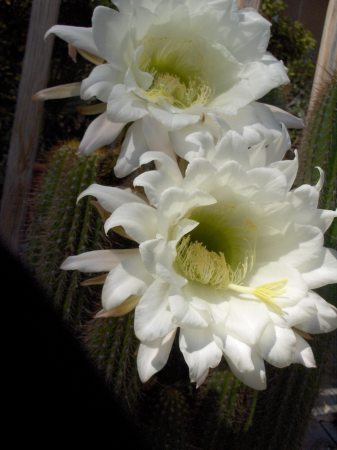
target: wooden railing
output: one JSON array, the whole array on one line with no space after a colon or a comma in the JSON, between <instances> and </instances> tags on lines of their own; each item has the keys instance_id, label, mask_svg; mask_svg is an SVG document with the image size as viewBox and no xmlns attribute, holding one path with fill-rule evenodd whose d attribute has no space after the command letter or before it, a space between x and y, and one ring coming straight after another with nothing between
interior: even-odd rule
<instances>
[{"instance_id":1,"label":"wooden railing","mask_svg":"<svg viewBox=\"0 0 337 450\"><path fill-rule=\"evenodd\" d=\"M21 79L17 99L16 109L9 150L0 214L0 234L4 242L15 252L19 250L20 234L26 210L27 196L30 190L33 164L35 159L38 145L41 117L43 110L43 103L33 102L32 97L35 92L46 87L48 80L53 43L53 39L45 41L44 36L47 29L57 22L60 4L61 0L34 0L32 6Z\"/></svg>"},{"instance_id":2,"label":"wooden railing","mask_svg":"<svg viewBox=\"0 0 337 450\"><path fill-rule=\"evenodd\" d=\"M19 252L20 234L25 215L27 196L30 190L33 164L35 159L38 143L41 117L43 105L32 101L31 99L34 93L47 86L52 49L52 38L44 41L43 37L46 30L57 22L58 14L61 0L33 0L29 29L27 40L21 80L18 94L15 117L10 145L6 175L0 213L0 236L14 252ZM336 71L337 67L337 0L330 0L325 23L312 92L312 102L317 91L328 75ZM262 0L237 0L239 7L249 6L258 9Z\"/></svg>"}]
</instances>

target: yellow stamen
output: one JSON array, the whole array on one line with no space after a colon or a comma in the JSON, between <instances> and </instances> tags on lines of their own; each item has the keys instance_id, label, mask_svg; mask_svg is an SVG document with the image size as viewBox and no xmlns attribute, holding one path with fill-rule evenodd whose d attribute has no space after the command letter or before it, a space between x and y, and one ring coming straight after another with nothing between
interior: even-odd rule
<instances>
[{"instance_id":1,"label":"yellow stamen","mask_svg":"<svg viewBox=\"0 0 337 450\"><path fill-rule=\"evenodd\" d=\"M163 99L174 106L182 108L186 108L196 103L199 104L206 104L211 94L211 88L201 78L196 76L189 79L187 83L183 82L179 77L179 76L168 73L159 73L153 72L154 80L149 90L145 92L145 95L154 102L158 100Z\"/></svg>"},{"instance_id":2,"label":"yellow stamen","mask_svg":"<svg viewBox=\"0 0 337 450\"><path fill-rule=\"evenodd\" d=\"M177 256L176 261L183 274L191 281L195 281L205 285L209 285L217 289L226 289L231 282L240 282L246 275L249 269L251 262L247 256L234 270L227 262L225 256L222 252L209 251L204 245L197 241L191 242L190 236L185 236L177 246Z\"/></svg>"}]
</instances>

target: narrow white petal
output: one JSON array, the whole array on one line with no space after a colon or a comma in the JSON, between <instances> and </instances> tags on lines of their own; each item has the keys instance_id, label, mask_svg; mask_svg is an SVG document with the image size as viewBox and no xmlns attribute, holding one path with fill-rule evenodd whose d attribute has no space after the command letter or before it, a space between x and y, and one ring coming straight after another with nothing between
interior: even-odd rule
<instances>
[{"instance_id":1,"label":"narrow white petal","mask_svg":"<svg viewBox=\"0 0 337 450\"><path fill-rule=\"evenodd\" d=\"M89 100L94 97L95 97L101 101L106 103L108 100L112 90L115 84L121 81L122 75L121 71L117 68L110 64L101 64L93 69L89 76L83 80L81 87L81 98L84 100Z\"/></svg>"},{"instance_id":2,"label":"narrow white petal","mask_svg":"<svg viewBox=\"0 0 337 450\"><path fill-rule=\"evenodd\" d=\"M304 127L304 123L302 119L291 114L273 105L265 104L264 105L270 109L274 116L277 121L282 123L288 128L298 129L302 129Z\"/></svg>"},{"instance_id":3,"label":"narrow white petal","mask_svg":"<svg viewBox=\"0 0 337 450\"><path fill-rule=\"evenodd\" d=\"M79 270L83 272L107 272L111 270L123 260L130 257L134 257L138 253L138 249L131 249L121 250L115 249L117 250L104 250L92 251L73 256L68 257L61 265L61 269L66 270Z\"/></svg>"},{"instance_id":4,"label":"narrow white petal","mask_svg":"<svg viewBox=\"0 0 337 450\"><path fill-rule=\"evenodd\" d=\"M132 253L129 257L122 260L120 264L109 273L104 284L102 292L102 305L105 310L109 310L120 305L131 296L141 296L145 291L148 285L151 281L151 277L145 270L142 264L139 254Z\"/></svg>"},{"instance_id":5,"label":"narrow white petal","mask_svg":"<svg viewBox=\"0 0 337 450\"><path fill-rule=\"evenodd\" d=\"M156 170L147 171L137 177L134 181L134 186L142 186L144 189L147 197L152 205L158 206L162 192L163 192L170 187L182 184L183 178L176 162L163 153L159 152L150 151L143 154L140 159L140 163L145 164L155 160Z\"/></svg>"},{"instance_id":6,"label":"narrow white petal","mask_svg":"<svg viewBox=\"0 0 337 450\"><path fill-rule=\"evenodd\" d=\"M85 50L90 53L99 56L98 50L95 44L93 39L92 28L77 27L71 26L59 25L55 25L48 30L45 36L46 39L50 34L54 34L65 41L73 46L73 47Z\"/></svg>"},{"instance_id":7,"label":"narrow white petal","mask_svg":"<svg viewBox=\"0 0 337 450\"><path fill-rule=\"evenodd\" d=\"M182 327L200 328L204 328L208 327L209 323L203 315L187 300L181 295L171 295L169 298L170 309L172 313L177 324Z\"/></svg>"},{"instance_id":8,"label":"narrow white petal","mask_svg":"<svg viewBox=\"0 0 337 450\"><path fill-rule=\"evenodd\" d=\"M170 140L169 137L167 128L165 127L159 122L154 118L147 114L142 120L143 133L147 142L149 151L159 151L169 156L174 160L176 159L175 153Z\"/></svg>"},{"instance_id":9,"label":"narrow white petal","mask_svg":"<svg viewBox=\"0 0 337 450\"><path fill-rule=\"evenodd\" d=\"M107 110L108 117L115 122L132 122L142 118L148 114L147 106L145 101L137 96L133 93L128 91L125 86L121 84L118 84L113 87L108 101Z\"/></svg>"},{"instance_id":10,"label":"narrow white petal","mask_svg":"<svg viewBox=\"0 0 337 450\"><path fill-rule=\"evenodd\" d=\"M123 58L122 58L125 42L125 38L130 29L129 25L131 14L124 14L107 7L99 6L95 8L92 19L93 27L93 38L101 56L105 58L108 62L117 61L121 66L123 63Z\"/></svg>"},{"instance_id":11,"label":"narrow white petal","mask_svg":"<svg viewBox=\"0 0 337 450\"><path fill-rule=\"evenodd\" d=\"M227 335L223 343L223 351L229 366L232 371L243 383L256 390L262 390L266 388L266 379L265 368L263 360L258 354L254 352L250 346L240 341L229 335Z\"/></svg>"},{"instance_id":12,"label":"narrow white petal","mask_svg":"<svg viewBox=\"0 0 337 450\"><path fill-rule=\"evenodd\" d=\"M155 280L147 289L136 308L135 313L135 333L139 340L149 342L165 336L176 328L176 326L173 322L172 318L172 314L169 310L168 305L168 297L169 285L158 280Z\"/></svg>"},{"instance_id":13,"label":"narrow white petal","mask_svg":"<svg viewBox=\"0 0 337 450\"><path fill-rule=\"evenodd\" d=\"M165 127L169 130L173 130L180 129L186 126L197 123L201 120L201 116L196 114L176 113L172 113L170 112L155 106L149 105L148 108L153 117L161 123Z\"/></svg>"},{"instance_id":14,"label":"narrow white petal","mask_svg":"<svg viewBox=\"0 0 337 450\"><path fill-rule=\"evenodd\" d=\"M185 328L186 327L180 329L180 334L179 341L180 349L189 368L190 381L196 382L198 388L204 380L209 368L214 368L218 366L222 357L222 352L215 342L209 329Z\"/></svg>"},{"instance_id":15,"label":"narrow white petal","mask_svg":"<svg viewBox=\"0 0 337 450\"><path fill-rule=\"evenodd\" d=\"M328 303L321 297L317 293L313 292L309 292L307 297L307 301L316 309L315 313L313 314L307 319L300 323L296 325L296 329L297 328L308 333L315 334L324 333L332 331L337 328L337 312L336 308Z\"/></svg>"},{"instance_id":16,"label":"narrow white petal","mask_svg":"<svg viewBox=\"0 0 337 450\"><path fill-rule=\"evenodd\" d=\"M315 289L328 284L337 283L337 251L333 250L334 249L323 248L321 258L317 259L315 266L317 267L312 267L310 271L303 273L303 277L307 284L310 289Z\"/></svg>"},{"instance_id":17,"label":"narrow white petal","mask_svg":"<svg viewBox=\"0 0 337 450\"><path fill-rule=\"evenodd\" d=\"M109 186L105 186L96 184L92 184L85 190L80 194L77 200L78 201L86 196L95 196L103 208L107 211L112 213L115 209L124 204L131 203L136 203L145 204L145 202L138 196L127 189L122 189Z\"/></svg>"},{"instance_id":18,"label":"narrow white petal","mask_svg":"<svg viewBox=\"0 0 337 450\"><path fill-rule=\"evenodd\" d=\"M310 346L302 337L295 333L296 339L296 347L292 363L299 363L303 365L308 368L316 368L316 364L315 360L314 355Z\"/></svg>"},{"instance_id":19,"label":"narrow white petal","mask_svg":"<svg viewBox=\"0 0 337 450\"><path fill-rule=\"evenodd\" d=\"M74 83L70 83L52 87L38 91L33 97L34 100L40 100L61 99L71 97L80 96L80 90L81 84L79 81Z\"/></svg>"},{"instance_id":20,"label":"narrow white petal","mask_svg":"<svg viewBox=\"0 0 337 450\"><path fill-rule=\"evenodd\" d=\"M287 182L287 190L290 190L294 182L297 175L298 167L298 155L296 150L295 152L295 156L294 160L288 160L278 161L274 163L273 163L269 166L278 170L284 174L286 178Z\"/></svg>"},{"instance_id":21,"label":"narrow white petal","mask_svg":"<svg viewBox=\"0 0 337 450\"><path fill-rule=\"evenodd\" d=\"M128 235L134 240L139 243L154 238L156 234L157 224L157 220L156 211L151 207L142 203L127 203L118 207L106 221L104 226L106 233L113 227L122 226Z\"/></svg>"},{"instance_id":22,"label":"narrow white petal","mask_svg":"<svg viewBox=\"0 0 337 450\"><path fill-rule=\"evenodd\" d=\"M139 167L140 163L139 160L142 154L148 150L148 145L143 132L142 124L142 120L136 120L129 128L123 141L120 154L114 170L116 176L121 178L129 174L134 170Z\"/></svg>"},{"instance_id":23,"label":"narrow white petal","mask_svg":"<svg viewBox=\"0 0 337 450\"><path fill-rule=\"evenodd\" d=\"M154 277L158 277L166 282L180 287L186 284L186 279L177 273L174 267L174 262L176 254L175 245L177 244L173 242L169 244L163 238L158 238L156 239L148 240L140 244L139 249L145 267Z\"/></svg>"},{"instance_id":24,"label":"narrow white petal","mask_svg":"<svg viewBox=\"0 0 337 450\"><path fill-rule=\"evenodd\" d=\"M88 155L99 148L112 143L118 136L125 125L125 123L115 123L110 121L107 117L105 112L91 122L84 135L80 144L79 149L80 154Z\"/></svg>"},{"instance_id":25,"label":"narrow white petal","mask_svg":"<svg viewBox=\"0 0 337 450\"><path fill-rule=\"evenodd\" d=\"M260 355L268 362L274 366L279 368L286 367L292 363L296 347L296 339L295 334L290 328L284 328L270 324L265 330L259 341L258 346Z\"/></svg>"},{"instance_id":26,"label":"narrow white petal","mask_svg":"<svg viewBox=\"0 0 337 450\"><path fill-rule=\"evenodd\" d=\"M143 342L140 344L137 356L137 366L140 379L144 383L148 381L153 375L159 371L165 366L169 356L175 336L176 331L175 329L162 338L159 338L151 342Z\"/></svg>"},{"instance_id":27,"label":"narrow white petal","mask_svg":"<svg viewBox=\"0 0 337 450\"><path fill-rule=\"evenodd\" d=\"M270 321L269 313L265 305L258 300L250 299L241 299L232 297L229 301L229 309L225 324L228 333L249 345L253 345L257 343Z\"/></svg>"}]
</instances>

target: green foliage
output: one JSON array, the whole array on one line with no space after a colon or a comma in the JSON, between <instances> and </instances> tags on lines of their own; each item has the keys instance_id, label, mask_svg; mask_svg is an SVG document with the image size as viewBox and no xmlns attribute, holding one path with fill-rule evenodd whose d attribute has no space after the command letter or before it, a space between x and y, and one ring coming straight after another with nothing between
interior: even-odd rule
<instances>
[{"instance_id":1,"label":"green foliage","mask_svg":"<svg viewBox=\"0 0 337 450\"><path fill-rule=\"evenodd\" d=\"M311 90L311 86L315 68L314 57L316 42L312 35L300 22L292 20L283 13L286 7L284 0L263 0L261 7L261 12L272 24L271 30L272 34L268 49L274 56L283 61L287 68L291 84L277 89L267 96L265 100L278 105L287 110L304 117Z\"/></svg>"}]
</instances>

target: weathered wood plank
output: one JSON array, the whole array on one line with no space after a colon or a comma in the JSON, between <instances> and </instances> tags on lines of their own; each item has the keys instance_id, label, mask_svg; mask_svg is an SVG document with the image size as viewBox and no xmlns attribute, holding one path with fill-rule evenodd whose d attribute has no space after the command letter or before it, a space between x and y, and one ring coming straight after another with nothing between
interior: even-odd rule
<instances>
[{"instance_id":1,"label":"weathered wood plank","mask_svg":"<svg viewBox=\"0 0 337 450\"><path fill-rule=\"evenodd\" d=\"M324 26L316 68L309 107L309 111L311 111L318 93L319 93L321 88L326 82L330 80L332 74L336 73L337 67L337 0L330 0L327 11Z\"/></svg>"},{"instance_id":2,"label":"weathered wood plank","mask_svg":"<svg viewBox=\"0 0 337 450\"><path fill-rule=\"evenodd\" d=\"M0 234L6 244L14 251L18 250L21 228L25 213L27 195L30 189L33 164L36 154L39 136L39 128L43 107L43 103L31 101L34 93L46 87L48 80L49 69L53 44L53 39L49 38L47 42L44 41L44 35L47 29L57 22L60 4L61 0L33 0L22 72L17 99L16 110L9 150L5 182L0 213Z\"/></svg>"},{"instance_id":3,"label":"weathered wood plank","mask_svg":"<svg viewBox=\"0 0 337 450\"><path fill-rule=\"evenodd\" d=\"M257 10L259 9L261 2L261 0L237 0L238 6L240 8L248 7L252 7L256 9Z\"/></svg>"}]
</instances>

